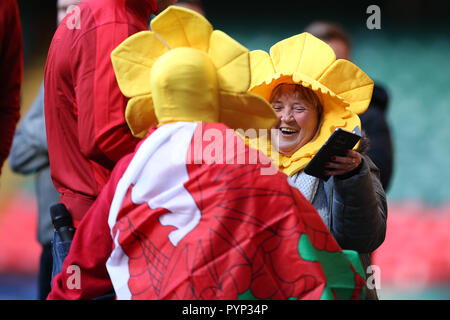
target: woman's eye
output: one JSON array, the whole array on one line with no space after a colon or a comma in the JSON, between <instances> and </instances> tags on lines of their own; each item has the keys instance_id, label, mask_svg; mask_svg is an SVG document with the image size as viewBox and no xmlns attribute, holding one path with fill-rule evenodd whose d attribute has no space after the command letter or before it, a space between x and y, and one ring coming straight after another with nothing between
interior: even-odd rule
<instances>
[{"instance_id":1,"label":"woman's eye","mask_svg":"<svg viewBox=\"0 0 450 320\"><path fill-rule=\"evenodd\" d=\"M277 111L278 111L282 109L282 106L278 105L273 105L273 109Z\"/></svg>"},{"instance_id":2,"label":"woman's eye","mask_svg":"<svg viewBox=\"0 0 450 320\"><path fill-rule=\"evenodd\" d=\"M295 107L294 110L298 112L302 112L306 110L304 107Z\"/></svg>"}]
</instances>

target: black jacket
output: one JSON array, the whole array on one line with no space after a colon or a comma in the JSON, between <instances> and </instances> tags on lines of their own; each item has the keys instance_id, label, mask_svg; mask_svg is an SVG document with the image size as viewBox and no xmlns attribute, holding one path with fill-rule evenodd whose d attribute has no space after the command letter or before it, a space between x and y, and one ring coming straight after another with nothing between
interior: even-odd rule
<instances>
[{"instance_id":1,"label":"black jacket","mask_svg":"<svg viewBox=\"0 0 450 320\"><path fill-rule=\"evenodd\" d=\"M370 141L370 147L367 153L374 163L380 170L380 178L384 189L388 190L390 184L393 168L394 155L393 154L393 147L390 129L386 119L386 113L389 101L389 97L385 89L379 85L375 84L372 100L368 109L365 113L360 116L362 127Z\"/></svg>"}]
</instances>

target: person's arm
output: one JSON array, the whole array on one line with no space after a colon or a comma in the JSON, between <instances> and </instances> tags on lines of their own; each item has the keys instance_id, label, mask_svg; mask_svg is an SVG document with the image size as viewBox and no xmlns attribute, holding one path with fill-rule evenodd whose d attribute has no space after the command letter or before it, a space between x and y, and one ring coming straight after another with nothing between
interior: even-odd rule
<instances>
[{"instance_id":1,"label":"person's arm","mask_svg":"<svg viewBox=\"0 0 450 320\"><path fill-rule=\"evenodd\" d=\"M16 126L20 118L20 93L23 70L23 54L22 33L18 7L16 1L4 1L0 5L0 73L2 76L2 83L0 86L0 173L4 162L9 154Z\"/></svg>"},{"instance_id":2,"label":"person's arm","mask_svg":"<svg viewBox=\"0 0 450 320\"><path fill-rule=\"evenodd\" d=\"M69 253L65 259L60 273L54 276L52 283L52 288L47 298L49 300L86 300L95 298L103 295L112 289L112 284L106 268L106 263L112 251L113 243L108 222L108 214L112 198L111 193L111 187L107 184L97 199L82 220L77 229L71 244Z\"/></svg>"},{"instance_id":3,"label":"person's arm","mask_svg":"<svg viewBox=\"0 0 450 320\"><path fill-rule=\"evenodd\" d=\"M125 113L126 99L122 94L118 86L110 57L111 51L124 40L128 37L128 24L106 24L86 32L75 44L72 51L74 55L72 61L74 73L76 102L77 103L79 142L81 150L86 157L111 170L115 163L123 156L133 151L139 140L132 135L125 120Z\"/></svg>"},{"instance_id":4,"label":"person's arm","mask_svg":"<svg viewBox=\"0 0 450 320\"><path fill-rule=\"evenodd\" d=\"M113 244L109 230L107 220L109 209L108 203L103 198L99 198L93 205L81 222L77 229L73 240L71 244L69 253L65 259L62 267L62 271L53 278L52 289L47 299L52 300L73 300L92 299L101 296L112 289L112 285L106 267L106 262L111 252Z\"/></svg>"},{"instance_id":5,"label":"person's arm","mask_svg":"<svg viewBox=\"0 0 450 320\"><path fill-rule=\"evenodd\" d=\"M331 232L343 249L350 249L355 250L361 253L368 253L373 251L381 245L385 238L387 213L387 205L385 193L381 184L379 177L379 171L367 155L364 155L359 169L356 174L344 178L338 177L334 177L327 182L328 187L332 183L333 196L331 209L332 213Z\"/></svg>"},{"instance_id":6,"label":"person's arm","mask_svg":"<svg viewBox=\"0 0 450 320\"><path fill-rule=\"evenodd\" d=\"M52 283L52 289L47 299L52 300L56 300L63 299L68 300L93 299L102 296L106 293L110 292L113 287L106 267L106 263L110 256L114 246L110 228L108 224L108 219L111 203L113 199L117 184L125 171L134 154L129 154L120 160L112 172L111 177L94 203L83 218L77 229L68 254L64 261L61 273L54 276ZM75 273L79 271L77 280Z\"/></svg>"},{"instance_id":7,"label":"person's arm","mask_svg":"<svg viewBox=\"0 0 450 320\"><path fill-rule=\"evenodd\" d=\"M44 89L42 85L36 98L32 106L19 125L14 136L14 138L9 158L9 163L12 170L17 173L28 174L36 172L49 165L48 151L45 128L44 105Z\"/></svg>"}]
</instances>

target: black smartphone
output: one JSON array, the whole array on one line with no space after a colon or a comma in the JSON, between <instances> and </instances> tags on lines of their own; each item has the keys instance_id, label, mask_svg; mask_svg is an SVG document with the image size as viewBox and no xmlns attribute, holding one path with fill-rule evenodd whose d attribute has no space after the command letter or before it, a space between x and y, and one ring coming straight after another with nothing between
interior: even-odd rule
<instances>
[{"instance_id":1,"label":"black smartphone","mask_svg":"<svg viewBox=\"0 0 450 320\"><path fill-rule=\"evenodd\" d=\"M326 181L331 177L322 173L325 169L325 162L330 162L332 156L345 156L347 150L352 149L357 143L361 139L360 135L347 131L341 128L337 128L304 169L304 172L309 175L317 177Z\"/></svg>"}]
</instances>

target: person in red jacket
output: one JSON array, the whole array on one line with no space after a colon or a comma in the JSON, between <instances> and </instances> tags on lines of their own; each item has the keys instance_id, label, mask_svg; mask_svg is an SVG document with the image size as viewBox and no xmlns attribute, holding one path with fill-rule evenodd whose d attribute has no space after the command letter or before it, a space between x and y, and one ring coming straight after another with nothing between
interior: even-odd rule
<instances>
[{"instance_id":1,"label":"person in red jacket","mask_svg":"<svg viewBox=\"0 0 450 320\"><path fill-rule=\"evenodd\" d=\"M138 140L132 136L125 122L124 114L126 99L119 90L110 59L110 53L119 44L130 35L147 29L149 17L152 13L157 14L176 0L85 0L71 10L60 24L52 40L45 69L45 114L51 172L54 184L61 196L60 201L69 209L76 227L94 201L107 180L115 164L120 158L134 150Z\"/></svg>"},{"instance_id":2,"label":"person in red jacket","mask_svg":"<svg viewBox=\"0 0 450 320\"><path fill-rule=\"evenodd\" d=\"M16 126L20 118L20 94L23 72L23 46L21 25L18 6L16 0L2 0L0 3L0 73L2 77L0 88L0 173L4 162L9 154Z\"/></svg>"}]
</instances>

